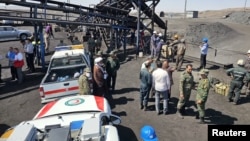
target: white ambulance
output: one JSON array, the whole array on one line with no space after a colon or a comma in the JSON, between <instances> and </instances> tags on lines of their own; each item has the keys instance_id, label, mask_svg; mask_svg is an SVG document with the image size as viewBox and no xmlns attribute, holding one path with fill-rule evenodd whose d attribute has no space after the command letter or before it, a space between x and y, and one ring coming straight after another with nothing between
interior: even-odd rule
<instances>
[{"instance_id":1,"label":"white ambulance","mask_svg":"<svg viewBox=\"0 0 250 141\"><path fill-rule=\"evenodd\" d=\"M41 103L46 103L53 100L63 97L71 95L77 95L79 92L78 78L84 71L84 69L88 67L91 68L90 59L90 57L88 53L84 50L83 45L74 45L70 46L64 46L56 47L56 49L55 53L51 57L47 72L40 84L39 92L40 92L41 99Z\"/></svg>"}]
</instances>

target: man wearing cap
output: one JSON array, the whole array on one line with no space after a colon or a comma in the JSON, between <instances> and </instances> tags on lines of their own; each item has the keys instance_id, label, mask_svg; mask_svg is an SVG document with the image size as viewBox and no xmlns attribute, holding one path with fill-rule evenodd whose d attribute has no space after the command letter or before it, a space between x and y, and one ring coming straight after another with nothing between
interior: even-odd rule
<instances>
[{"instance_id":1,"label":"man wearing cap","mask_svg":"<svg viewBox=\"0 0 250 141\"><path fill-rule=\"evenodd\" d=\"M248 72L249 74L250 72L250 50L247 51L247 56L245 60L245 65L244 66ZM250 85L249 80L248 82L245 78L244 81L244 85L242 89L247 90L245 91L247 96L249 97L250 95Z\"/></svg>"},{"instance_id":2,"label":"man wearing cap","mask_svg":"<svg viewBox=\"0 0 250 141\"><path fill-rule=\"evenodd\" d=\"M119 71L120 66L120 62L115 52L116 51L111 51L110 53L110 57L108 57L106 64L106 68L108 75L107 84L110 91L111 89L112 93L115 89L116 80L117 74L118 69Z\"/></svg>"},{"instance_id":3,"label":"man wearing cap","mask_svg":"<svg viewBox=\"0 0 250 141\"><path fill-rule=\"evenodd\" d=\"M80 76L78 80L79 86L79 91L80 89L79 95L87 95L91 94L91 85L90 87L91 82L90 82L92 79L91 72L90 68L85 68L84 71L84 73Z\"/></svg>"},{"instance_id":4,"label":"man wearing cap","mask_svg":"<svg viewBox=\"0 0 250 141\"><path fill-rule=\"evenodd\" d=\"M177 50L176 63L176 67L177 71L180 71L181 67L183 63L185 53L186 49L185 39L181 39L180 43L177 45Z\"/></svg>"},{"instance_id":5,"label":"man wearing cap","mask_svg":"<svg viewBox=\"0 0 250 141\"><path fill-rule=\"evenodd\" d=\"M240 97L240 92L242 88L243 84L243 79L245 78L247 82L250 80L250 76L248 72L244 67L244 61L243 59L239 59L237 63L238 67L231 68L226 71L227 75L232 77L232 79L230 83L230 86L229 91L227 97L228 102L231 102L233 97L233 92L235 95L234 100L233 100L235 105L237 105Z\"/></svg>"},{"instance_id":6,"label":"man wearing cap","mask_svg":"<svg viewBox=\"0 0 250 141\"><path fill-rule=\"evenodd\" d=\"M145 68L141 69L140 74L140 109L144 109L144 111L146 111L148 103L149 95L152 85L152 76L149 70L150 68L151 63L150 62L146 62L145 64Z\"/></svg>"},{"instance_id":7,"label":"man wearing cap","mask_svg":"<svg viewBox=\"0 0 250 141\"><path fill-rule=\"evenodd\" d=\"M106 71L105 66L103 62L103 58L101 57L97 57L94 61L95 64L94 65L93 73L94 81L94 95L102 96L106 96L104 95L107 94L107 79L108 75Z\"/></svg>"},{"instance_id":8,"label":"man wearing cap","mask_svg":"<svg viewBox=\"0 0 250 141\"><path fill-rule=\"evenodd\" d=\"M152 126L148 125L146 125L142 127L140 131L140 136L142 140L143 141L158 141L159 140L156 134L155 130Z\"/></svg>"},{"instance_id":9,"label":"man wearing cap","mask_svg":"<svg viewBox=\"0 0 250 141\"><path fill-rule=\"evenodd\" d=\"M197 69L205 69L206 65L206 58L208 51L209 44L208 43L208 39L207 38L203 38L202 41L202 45L199 46L201 55L200 58L200 67Z\"/></svg>"},{"instance_id":10,"label":"man wearing cap","mask_svg":"<svg viewBox=\"0 0 250 141\"><path fill-rule=\"evenodd\" d=\"M171 55L170 59L173 63L175 61L175 57L177 50L177 45L178 45L180 41L179 42L179 37L176 33L176 35L174 35L174 38L172 43L170 43L171 51Z\"/></svg>"},{"instance_id":11,"label":"man wearing cap","mask_svg":"<svg viewBox=\"0 0 250 141\"><path fill-rule=\"evenodd\" d=\"M201 79L199 80L197 88L196 101L198 111L200 122L200 123L204 123L205 109L205 104L207 100L208 95L210 87L210 82L208 78L208 73L210 72L206 69L202 69L199 73L201 75Z\"/></svg>"},{"instance_id":12,"label":"man wearing cap","mask_svg":"<svg viewBox=\"0 0 250 141\"><path fill-rule=\"evenodd\" d=\"M157 47L156 43L157 39L157 33L158 32L154 31L152 36L151 37L150 43L151 49L151 57L154 57L152 58L156 57L156 47Z\"/></svg>"}]
</instances>

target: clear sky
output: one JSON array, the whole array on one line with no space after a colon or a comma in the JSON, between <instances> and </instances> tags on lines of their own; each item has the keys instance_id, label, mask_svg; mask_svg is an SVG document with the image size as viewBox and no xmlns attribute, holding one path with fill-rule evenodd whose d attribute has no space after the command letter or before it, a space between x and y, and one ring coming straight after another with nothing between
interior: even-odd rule
<instances>
[{"instance_id":1,"label":"clear sky","mask_svg":"<svg viewBox=\"0 0 250 141\"><path fill-rule=\"evenodd\" d=\"M187 10L196 10L200 11L211 10L218 10L222 9L231 8L244 7L246 1L247 3L247 5L245 6L250 8L250 0L187 0ZM184 10L185 4L185 0L160 0L160 2L157 7L156 11L177 12L183 12ZM71 3L75 3L87 6L90 4L96 4L100 2L100 0L70 0ZM67 2L67 0L60 0L63 1Z\"/></svg>"},{"instance_id":2,"label":"clear sky","mask_svg":"<svg viewBox=\"0 0 250 141\"><path fill-rule=\"evenodd\" d=\"M245 5L245 1L246 3L246 7L250 8L250 0L187 0L187 10L196 10L200 11L211 10L217 10L229 8L237 8L241 7L242 9ZM156 10L157 12L161 11L170 12L183 12L184 10L185 4L185 0L160 0L160 2L157 6ZM71 4L79 4L84 6L88 6L91 4L97 4L101 1L99 0L69 0ZM58 1L67 2L68 0L55 0Z\"/></svg>"}]
</instances>

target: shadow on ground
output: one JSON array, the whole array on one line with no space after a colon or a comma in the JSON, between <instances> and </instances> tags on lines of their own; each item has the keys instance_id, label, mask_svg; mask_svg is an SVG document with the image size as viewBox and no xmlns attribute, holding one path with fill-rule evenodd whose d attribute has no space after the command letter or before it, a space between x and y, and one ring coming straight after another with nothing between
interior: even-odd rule
<instances>
[{"instance_id":1,"label":"shadow on ground","mask_svg":"<svg viewBox=\"0 0 250 141\"><path fill-rule=\"evenodd\" d=\"M114 95L119 94L123 94L131 92L139 92L139 88L121 88L123 89L115 90L113 94Z\"/></svg>"},{"instance_id":2,"label":"shadow on ground","mask_svg":"<svg viewBox=\"0 0 250 141\"><path fill-rule=\"evenodd\" d=\"M8 128L9 130L10 126L5 124L0 124L0 137Z\"/></svg>"},{"instance_id":3,"label":"shadow on ground","mask_svg":"<svg viewBox=\"0 0 250 141\"><path fill-rule=\"evenodd\" d=\"M110 105L111 109L115 108L116 105L124 105L128 103L130 101L134 101L134 99L125 97L121 97L117 99L113 99L112 95L107 95L109 96L105 96L105 97L108 101Z\"/></svg>"},{"instance_id":4,"label":"shadow on ground","mask_svg":"<svg viewBox=\"0 0 250 141\"><path fill-rule=\"evenodd\" d=\"M206 110L206 119L205 117L206 123L211 124L220 124L231 125L235 123L233 122L238 120L236 119L238 118L232 117L228 115L223 114L221 111L217 111L213 109L209 109L211 108L207 109Z\"/></svg>"},{"instance_id":5,"label":"shadow on ground","mask_svg":"<svg viewBox=\"0 0 250 141\"><path fill-rule=\"evenodd\" d=\"M132 129L129 128L121 125L117 125L119 126L116 126L118 130L119 138L120 136L120 141L139 141L136 136Z\"/></svg>"},{"instance_id":6,"label":"shadow on ground","mask_svg":"<svg viewBox=\"0 0 250 141\"><path fill-rule=\"evenodd\" d=\"M11 78L8 78L4 79L5 84L3 82L0 86L1 95L0 93L0 99L3 99L15 96L17 95L26 93L31 91L35 89L38 91L39 85L40 84L43 77L44 77L44 73L40 72L42 71L38 69L37 70L35 73L29 73L26 71L24 71L24 75L25 74L23 83L20 84L19 85L17 80L13 81L11 81Z\"/></svg>"}]
</instances>

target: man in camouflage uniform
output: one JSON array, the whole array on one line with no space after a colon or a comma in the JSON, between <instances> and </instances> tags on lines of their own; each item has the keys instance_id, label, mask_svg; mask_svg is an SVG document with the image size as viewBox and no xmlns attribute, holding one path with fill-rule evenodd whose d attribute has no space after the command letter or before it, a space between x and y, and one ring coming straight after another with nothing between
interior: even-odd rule
<instances>
[{"instance_id":1,"label":"man in camouflage uniform","mask_svg":"<svg viewBox=\"0 0 250 141\"><path fill-rule=\"evenodd\" d=\"M106 64L106 68L108 75L107 82L108 87L111 91L112 93L115 89L116 80L117 74L118 69L119 71L120 66L120 62L116 55L114 51L112 51L110 52L110 56L107 60Z\"/></svg>"},{"instance_id":2,"label":"man in camouflage uniform","mask_svg":"<svg viewBox=\"0 0 250 141\"><path fill-rule=\"evenodd\" d=\"M244 85L242 89L245 91L242 93L246 93L246 96L249 97L250 97L250 82L246 80L246 77L244 80ZM245 60L245 65L244 66L250 75L250 50L247 51L247 56Z\"/></svg>"},{"instance_id":3,"label":"man in camouflage uniform","mask_svg":"<svg viewBox=\"0 0 250 141\"><path fill-rule=\"evenodd\" d=\"M171 54L170 61L175 62L175 56L177 52L177 47L180 42L179 39L178 35L176 35L178 34L174 35L174 39L172 43L170 43L171 50Z\"/></svg>"},{"instance_id":4,"label":"man in camouflage uniform","mask_svg":"<svg viewBox=\"0 0 250 141\"><path fill-rule=\"evenodd\" d=\"M180 71L181 67L183 63L185 53L186 49L185 39L181 39L180 43L177 45L177 50L176 63L176 67L177 71Z\"/></svg>"},{"instance_id":5,"label":"man in camouflage uniform","mask_svg":"<svg viewBox=\"0 0 250 141\"><path fill-rule=\"evenodd\" d=\"M245 77L248 82L250 80L250 76L248 72L244 67L244 61L243 59L239 59L237 63L238 67L228 69L226 73L227 73L227 75L232 77L232 79L230 85L228 96L227 99L228 97L228 102L231 102L233 97L233 92L235 95L234 100L234 104L237 105L240 98L240 92L243 85L243 80Z\"/></svg>"},{"instance_id":6,"label":"man in camouflage uniform","mask_svg":"<svg viewBox=\"0 0 250 141\"><path fill-rule=\"evenodd\" d=\"M208 95L210 87L210 82L208 78L208 73L210 72L206 69L204 69L199 72L200 76L201 74L201 79L199 81L197 89L196 102L199 116L200 122L200 123L204 123L205 109L205 104L207 100Z\"/></svg>"},{"instance_id":7,"label":"man in camouflage uniform","mask_svg":"<svg viewBox=\"0 0 250 141\"><path fill-rule=\"evenodd\" d=\"M191 91L194 85L194 78L192 74L192 66L191 64L187 64L186 66L186 70L185 71L181 73L180 80L179 90L180 92L179 100L177 106L177 110L179 117L183 118L183 114L185 111L185 107L187 103L188 102L190 97Z\"/></svg>"},{"instance_id":8,"label":"man in camouflage uniform","mask_svg":"<svg viewBox=\"0 0 250 141\"><path fill-rule=\"evenodd\" d=\"M90 79L92 79L91 72L90 68L85 68L84 73L80 76L78 80L80 93L78 94L83 95L87 95L91 94Z\"/></svg>"}]
</instances>

